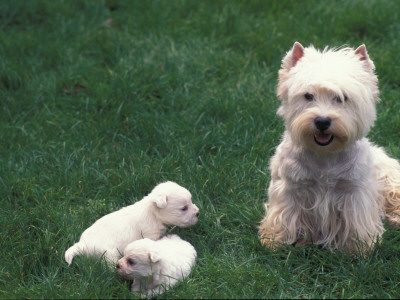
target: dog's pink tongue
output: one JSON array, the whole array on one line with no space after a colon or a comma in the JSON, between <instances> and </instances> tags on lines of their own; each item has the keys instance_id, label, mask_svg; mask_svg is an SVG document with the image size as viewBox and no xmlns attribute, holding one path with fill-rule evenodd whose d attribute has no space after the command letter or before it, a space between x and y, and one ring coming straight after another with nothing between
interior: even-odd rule
<instances>
[{"instance_id":1,"label":"dog's pink tongue","mask_svg":"<svg viewBox=\"0 0 400 300\"><path fill-rule=\"evenodd\" d=\"M331 138L331 135L329 134L318 134L314 136L316 137L315 138L319 143L324 144L329 142Z\"/></svg>"}]
</instances>

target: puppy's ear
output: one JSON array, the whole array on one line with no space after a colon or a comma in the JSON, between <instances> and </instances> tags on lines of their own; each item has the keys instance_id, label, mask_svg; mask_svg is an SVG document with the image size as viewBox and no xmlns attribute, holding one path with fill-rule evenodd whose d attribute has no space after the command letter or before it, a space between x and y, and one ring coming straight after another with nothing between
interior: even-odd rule
<instances>
[{"instance_id":1,"label":"puppy's ear","mask_svg":"<svg viewBox=\"0 0 400 300\"><path fill-rule=\"evenodd\" d=\"M157 262L161 259L159 255L158 254L154 252L151 252L147 255L149 255L149 258L152 263L156 263Z\"/></svg>"},{"instance_id":2,"label":"puppy's ear","mask_svg":"<svg viewBox=\"0 0 400 300\"><path fill-rule=\"evenodd\" d=\"M165 208L167 205L168 200L166 195L156 195L152 197L152 201L155 203L158 208Z\"/></svg>"}]
</instances>

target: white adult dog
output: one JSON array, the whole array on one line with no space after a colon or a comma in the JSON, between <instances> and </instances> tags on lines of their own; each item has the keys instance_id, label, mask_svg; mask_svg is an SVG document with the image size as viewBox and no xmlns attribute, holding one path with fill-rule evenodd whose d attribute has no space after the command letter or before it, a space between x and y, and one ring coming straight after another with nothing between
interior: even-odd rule
<instances>
[{"instance_id":1,"label":"white adult dog","mask_svg":"<svg viewBox=\"0 0 400 300\"><path fill-rule=\"evenodd\" d=\"M344 248L352 251L369 249L384 231L383 221L384 217L392 224L400 226L400 165L396 160L387 156L383 149L372 144L366 137L376 118L375 104L379 100L378 95L377 77L374 72L375 68L367 53L366 46L362 45L355 50L350 48L317 50L312 46L305 48L297 41L284 58L279 75L277 93L282 102L277 114L283 117L285 124L285 131L282 140L270 162L271 179L268 191L269 200L265 207L267 211L258 230L262 241L267 247L275 247L282 243L293 244L315 243L331 249Z\"/></svg>"},{"instance_id":2,"label":"white adult dog","mask_svg":"<svg viewBox=\"0 0 400 300\"><path fill-rule=\"evenodd\" d=\"M120 275L127 279L133 279L131 290L133 292L137 292L151 296L162 293L170 288L179 281L187 277L195 263L195 259L197 255L195 248L189 243L183 240L176 235L168 235L157 241L154 241L147 238L135 241L129 244L124 251L124 257L119 260L117 264L117 269Z\"/></svg>"},{"instance_id":3,"label":"white adult dog","mask_svg":"<svg viewBox=\"0 0 400 300\"><path fill-rule=\"evenodd\" d=\"M159 239L165 231L167 225L175 225L181 227L188 227L198 222L199 210L192 202L191 192L176 183L168 181L158 185L145 197L136 203L104 216L98 220L91 226L85 230L81 236L80 241L76 243L65 252L65 260L70 265L75 255L80 254L99 256L104 255L110 262L115 263L121 256L120 254L130 242L144 238L155 240Z\"/></svg>"}]
</instances>

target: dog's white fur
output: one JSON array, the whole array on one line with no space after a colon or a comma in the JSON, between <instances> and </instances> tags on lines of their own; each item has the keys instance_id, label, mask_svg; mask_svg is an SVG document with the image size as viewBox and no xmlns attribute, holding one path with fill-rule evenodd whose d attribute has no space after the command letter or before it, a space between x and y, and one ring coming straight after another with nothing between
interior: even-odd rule
<instances>
[{"instance_id":1,"label":"dog's white fur","mask_svg":"<svg viewBox=\"0 0 400 300\"><path fill-rule=\"evenodd\" d=\"M195 263L195 259L197 255L195 248L188 242L183 240L176 235L168 235L157 241L154 241L147 238L135 241L129 244L124 251L124 257L119 260L117 264L117 269L120 275L127 279L134 279L131 288L132 292L139 292L148 296L152 296L156 294L160 294L169 289L179 281L187 277Z\"/></svg>"},{"instance_id":2,"label":"dog's white fur","mask_svg":"<svg viewBox=\"0 0 400 300\"><path fill-rule=\"evenodd\" d=\"M383 220L385 216L390 223L399 226L400 222L400 165L396 160L387 156L383 149L371 144L366 137L376 118L375 102L379 101L378 94L377 77L374 72L375 67L368 55L364 44L355 50L350 48L317 50L312 46L305 48L297 42L284 58L279 75L277 93L282 102L277 114L284 118L285 130L282 140L270 162L271 179L268 194L269 200L265 205L266 213L258 230L262 241L267 247L275 247L282 243L303 245L309 243L319 244L331 249L344 248L352 251L369 249L384 231Z\"/></svg>"},{"instance_id":3,"label":"dog's white fur","mask_svg":"<svg viewBox=\"0 0 400 300\"><path fill-rule=\"evenodd\" d=\"M167 225L175 225L181 227L187 227L193 225L198 221L199 209L192 203L191 194L188 190L174 182L169 181L157 185L146 197L132 205L128 206L104 216L98 220L91 226L84 231L81 236L80 241L68 249L65 254L65 260L70 265L75 255L82 254L100 256L104 254L107 259L114 264L121 256L120 254L130 242L143 238L147 238L155 240L159 239L165 231Z\"/></svg>"}]
</instances>

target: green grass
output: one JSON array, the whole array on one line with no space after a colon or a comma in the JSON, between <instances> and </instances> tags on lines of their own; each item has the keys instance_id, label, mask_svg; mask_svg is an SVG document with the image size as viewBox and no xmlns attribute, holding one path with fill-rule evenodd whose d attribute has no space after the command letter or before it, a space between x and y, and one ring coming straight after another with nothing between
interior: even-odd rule
<instances>
[{"instance_id":1,"label":"green grass","mask_svg":"<svg viewBox=\"0 0 400 300\"><path fill-rule=\"evenodd\" d=\"M382 242L369 258L352 258L339 251L333 253L313 246L296 248L286 247L272 253L261 246L257 237L257 225L263 216L269 179L268 162L282 134L283 124L275 113L279 104L275 92L281 58L297 39L304 45L313 44L317 47L366 44L379 76L382 102L378 104L378 119L369 137L395 157L400 158L400 68L400 36L400 1L383 0L349 1L111 1L21 1L0 1L0 239L0 298L133 298L127 282L105 267L104 263L79 256L69 268L63 259L65 250L78 239L82 231L103 215L139 200L159 182L173 180L189 189L201 213L198 225L187 229L171 228L170 232L176 233L193 244L198 252L197 264L188 278L159 298L400 298L400 233L388 226Z\"/></svg>"}]
</instances>

